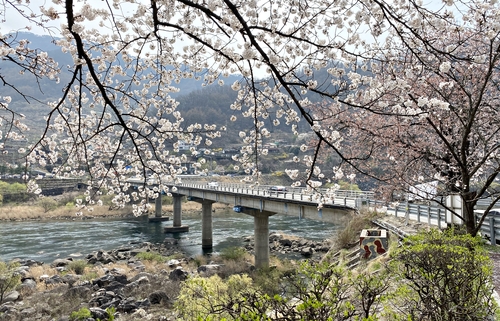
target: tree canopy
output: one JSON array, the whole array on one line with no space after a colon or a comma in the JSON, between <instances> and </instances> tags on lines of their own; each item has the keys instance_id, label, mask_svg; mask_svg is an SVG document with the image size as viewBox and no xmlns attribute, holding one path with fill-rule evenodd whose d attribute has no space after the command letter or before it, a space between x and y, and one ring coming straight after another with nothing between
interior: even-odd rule
<instances>
[{"instance_id":1,"label":"tree canopy","mask_svg":"<svg viewBox=\"0 0 500 321\"><path fill-rule=\"evenodd\" d=\"M39 50L3 27L0 54L4 62L17 65L23 74L65 82L57 101L46 102L15 87L19 98L47 104L51 109L45 114L46 130L38 142L20 151L25 154L27 164L54 164L61 175L87 175L119 199L128 200L126 174L131 166L135 174L144 177L150 169L162 184L176 182L186 157L178 148L179 141L209 146L214 138L226 134L227 127L200 122L192 115L193 122L186 122L173 96L181 79L190 78L202 80L205 85L224 85L228 75L238 75L239 80L230 84L237 95L225 114L233 123L250 120L251 132L240 132L243 146L236 160L249 174L246 181L259 182L259 155L267 153L261 139L271 136L270 126L290 126L296 136L304 131L314 132L314 139L300 148L310 154L292 161L304 163L310 170L304 172L291 167L286 172L298 185L305 183L312 191L332 179L338 179L347 174L372 177L383 186L407 189L419 182L438 180L446 193L456 193L464 200L464 211L456 213L466 222L469 233L478 232L472 209L479 198L492 195L491 184L500 170L498 159L498 131L499 3L489 0L455 1L427 4L415 0L397 1L373 0L306 1L180 0L122 2L107 0L91 4L85 1L65 0L39 6L27 1L3 1L0 12L8 27L10 21L22 21L21 30L31 29L53 36L55 44L73 59L68 65L58 66L47 52ZM19 113L12 107L12 96L2 96L2 140L22 139L28 129ZM343 163L337 168L322 168L322 161L331 153L338 154ZM159 190L145 186L139 197L155 197ZM9 75L0 71L0 78L4 86L10 86ZM143 205L136 208L136 214L143 210ZM88 205L92 205L93 199L89 194Z\"/></svg>"}]
</instances>

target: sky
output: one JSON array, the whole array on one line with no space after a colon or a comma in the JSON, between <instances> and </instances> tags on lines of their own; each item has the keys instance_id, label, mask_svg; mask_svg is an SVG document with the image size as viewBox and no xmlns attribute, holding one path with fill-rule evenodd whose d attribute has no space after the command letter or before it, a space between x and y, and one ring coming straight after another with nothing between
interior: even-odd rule
<instances>
[{"instance_id":1,"label":"sky","mask_svg":"<svg viewBox=\"0 0 500 321\"><path fill-rule=\"evenodd\" d=\"M1 19L0 30L1 34L5 34L17 31L25 31L34 33L40 35L47 35L47 30L38 26L34 23L27 20L19 11L23 11L25 15L33 14L38 17L40 13L39 7L43 5L51 5L51 1L39 0L32 0L29 6L23 5L17 6L18 10L14 9L4 1L1 1L0 8L0 13ZM48 21L45 25L50 27L53 33L59 33L60 27L60 21Z\"/></svg>"}]
</instances>

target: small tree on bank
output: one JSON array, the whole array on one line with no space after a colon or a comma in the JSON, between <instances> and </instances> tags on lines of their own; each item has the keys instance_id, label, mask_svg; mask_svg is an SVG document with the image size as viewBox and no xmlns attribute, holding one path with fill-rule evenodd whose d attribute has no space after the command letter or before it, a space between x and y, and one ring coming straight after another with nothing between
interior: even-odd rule
<instances>
[{"instance_id":1,"label":"small tree on bank","mask_svg":"<svg viewBox=\"0 0 500 321\"><path fill-rule=\"evenodd\" d=\"M441 320L445 321L462 320L491 320L498 308L492 296L494 288L492 277L492 264L485 249L481 246L481 238L463 234L455 234L453 229L443 232L433 229L405 239L401 247L397 249L393 255L395 261L391 269L400 279L395 281L401 285L393 303L398 306L397 310L401 320Z\"/></svg>"},{"instance_id":2,"label":"small tree on bank","mask_svg":"<svg viewBox=\"0 0 500 321\"><path fill-rule=\"evenodd\" d=\"M20 266L18 263L6 263L0 261L0 303L4 301L4 297L9 291L13 290L20 282L21 276L14 270Z\"/></svg>"}]
</instances>

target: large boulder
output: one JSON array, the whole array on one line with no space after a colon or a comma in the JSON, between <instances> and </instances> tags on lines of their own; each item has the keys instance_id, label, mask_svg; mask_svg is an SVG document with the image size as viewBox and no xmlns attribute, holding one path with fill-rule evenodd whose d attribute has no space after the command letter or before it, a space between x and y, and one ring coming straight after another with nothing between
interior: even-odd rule
<instances>
[{"instance_id":1,"label":"large boulder","mask_svg":"<svg viewBox=\"0 0 500 321\"><path fill-rule=\"evenodd\" d=\"M181 268L183 267L177 267L177 268L171 271L169 275L169 279L173 281L183 281L187 279L188 275L188 273Z\"/></svg>"}]
</instances>

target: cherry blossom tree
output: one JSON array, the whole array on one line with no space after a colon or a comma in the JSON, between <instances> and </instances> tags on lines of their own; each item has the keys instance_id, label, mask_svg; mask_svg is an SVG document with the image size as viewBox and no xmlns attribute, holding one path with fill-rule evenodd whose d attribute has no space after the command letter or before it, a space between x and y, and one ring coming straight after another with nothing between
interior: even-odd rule
<instances>
[{"instance_id":1,"label":"cherry blossom tree","mask_svg":"<svg viewBox=\"0 0 500 321\"><path fill-rule=\"evenodd\" d=\"M370 60L372 76L366 90L360 90L352 103L339 104L332 108L328 104L326 113L320 107L317 112L331 121L330 125L343 129L345 143L352 147L342 153L357 170L377 178L391 190L395 188L422 195L424 191L409 187L424 186L424 182L439 181L438 196L459 195L461 202L461 210L455 210L445 198L436 198L463 221L469 233L476 235L487 214L484 214L477 224L473 210L479 199L486 198L492 200L488 210L495 206L500 197L500 191L494 188L495 179L500 171L499 154L499 129L500 41L498 23L498 9L495 4L470 2L466 11L445 11L442 16L426 13L412 17L408 20L396 19L387 39L391 47L381 51L379 58ZM354 75L354 81L360 76Z\"/></svg>"},{"instance_id":2,"label":"cherry blossom tree","mask_svg":"<svg viewBox=\"0 0 500 321\"><path fill-rule=\"evenodd\" d=\"M469 126L447 128L460 109L467 114L466 105L456 105L472 93L481 100L494 103L496 58L498 39L498 5L493 1L450 1L430 7L418 1L344 0L281 1L179 0L123 2L107 0L91 4L87 1L59 0L36 8L30 1L3 1L0 11L7 22L13 11L24 18L27 28L43 28L64 52L72 56L74 64L61 68L42 52L33 51L21 41L9 42L8 36L2 36L1 56L4 60L23 65L26 73L56 79L67 70L71 75L60 98L49 104L51 110L46 116L46 131L38 142L26 149L28 164L58 164L59 175L86 176L113 195L117 204L157 196L159 191L179 182L180 165L188 158L178 148L179 141L210 146L213 139L225 133L225 128L209 124L186 124L172 95L182 78L202 79L205 85L224 84L225 75L240 74L241 80L229 85L239 94L228 113L230 120L253 119L253 130L239 133L244 145L235 161L248 173L247 181L259 183L259 155L267 153L260 142L272 134L268 126L289 125L295 135L305 128L316 136L313 142L300 148L307 156L292 159L309 167L304 177L295 167L287 170L295 185L305 182L312 192L327 180L337 178L350 171L370 176L391 184L402 177L406 180L438 176L448 181L447 186L464 196L469 195L471 181L483 171L491 176L493 151L484 151L486 160L465 179L457 162L475 146L470 138L468 152L455 154L445 148L448 136L456 138L460 128L468 128L467 136L479 135L480 122L473 121ZM417 146L424 141L431 154L450 153L449 160L426 161L416 151L404 157L408 166L393 166L409 148L398 140ZM135 194L128 194L129 184L126 179L130 169L145 180L148 172L153 172L158 185L144 187ZM342 167L323 169L319 161L324 153L337 153L342 161ZM5 123L16 125L3 134L9 137L24 129L18 117ZM486 85L472 89L461 70ZM483 103L476 103L481 119L488 118ZM318 203L327 202L333 193L317 195ZM4 97L2 107L9 111L10 97ZM94 199L90 189L88 197L84 206L92 205ZM148 205L144 202L134 210L138 215ZM486 136L494 147L495 132L491 132ZM456 95L461 85L472 90ZM388 129L404 132L400 139ZM489 65L489 77L479 75ZM7 75L0 75L5 84L9 84ZM360 143L366 144L364 149L353 148ZM51 27L56 22L62 22L59 28Z\"/></svg>"}]
</instances>

